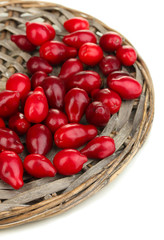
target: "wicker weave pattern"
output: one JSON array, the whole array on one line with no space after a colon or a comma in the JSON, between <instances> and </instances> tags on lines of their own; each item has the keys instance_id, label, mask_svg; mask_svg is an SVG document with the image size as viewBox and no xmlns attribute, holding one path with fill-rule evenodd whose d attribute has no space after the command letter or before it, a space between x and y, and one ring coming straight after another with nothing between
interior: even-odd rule
<instances>
[{"instance_id":1,"label":"wicker weave pattern","mask_svg":"<svg viewBox=\"0 0 164 240\"><path fill-rule=\"evenodd\" d=\"M24 176L25 185L19 190L13 190L11 187L0 180L0 228L5 228L45 218L60 213L69 209L92 195L114 179L123 169L137 152L144 142L150 129L152 123L154 111L154 97L152 81L148 70L142 58L139 55L137 62L131 67L125 69L143 85L143 91L139 99L123 102L119 112L113 115L107 125L100 134L113 137L116 144L116 150L115 154L101 161L89 160L84 166L82 171L76 175L68 177L56 176L55 178L35 179L28 175ZM55 39L59 41L66 32L62 25L65 20L74 16L83 16L87 18L90 24L90 30L96 33L97 39L104 33L108 31L113 30L98 20L86 14L51 3L31 2L6 2L0 4L0 91L5 88L6 81L13 73L18 72L26 73L26 62L31 55L21 51L17 48L15 44L10 41L10 34L21 34L25 33L25 21L45 21L51 23L56 30L57 35ZM48 155L51 161L56 151L54 148ZM55 67L53 72L56 76L60 71L59 67ZM127 39L123 37L125 44L130 44ZM100 71L96 67L92 70ZM105 78L101 75L103 79L105 84ZM25 153L20 156L23 158ZM37 51L34 55L38 55Z\"/></svg>"}]
</instances>

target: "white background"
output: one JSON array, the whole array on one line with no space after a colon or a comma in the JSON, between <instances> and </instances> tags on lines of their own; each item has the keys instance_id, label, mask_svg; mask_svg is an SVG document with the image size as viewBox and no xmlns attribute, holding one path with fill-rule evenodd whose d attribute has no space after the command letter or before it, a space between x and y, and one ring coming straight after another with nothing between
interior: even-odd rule
<instances>
[{"instance_id":1,"label":"white background","mask_svg":"<svg viewBox=\"0 0 164 240\"><path fill-rule=\"evenodd\" d=\"M74 208L63 214L40 222L29 224L5 230L1 230L0 239L6 240L10 239L15 240L52 239L59 240L69 239L73 240L90 239L133 240L138 239L143 240L151 239L164 240L164 161L163 150L164 142L163 138L164 132L163 126L164 118L164 53L164 13L162 4L163 0L138 0L134 1L130 0L102 0L98 1L86 0L56 0L57 3L82 11L94 16L121 33L133 44L147 64L154 82L155 94L155 116L152 128L149 136L145 144L122 173L114 181L92 197Z\"/></svg>"}]
</instances>

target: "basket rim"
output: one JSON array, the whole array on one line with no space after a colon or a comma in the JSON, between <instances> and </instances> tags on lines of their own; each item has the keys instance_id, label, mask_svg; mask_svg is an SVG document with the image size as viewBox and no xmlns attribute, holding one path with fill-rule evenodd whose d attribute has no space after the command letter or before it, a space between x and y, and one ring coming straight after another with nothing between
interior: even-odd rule
<instances>
[{"instance_id":1,"label":"basket rim","mask_svg":"<svg viewBox=\"0 0 164 240\"><path fill-rule=\"evenodd\" d=\"M144 137L144 141L138 142L142 132L142 128L144 123L144 114L141 122L139 127L139 131L137 134L136 144L138 144L137 148L130 154L128 159L126 163L113 175L109 182L115 179L115 178L124 168L130 161L138 151L145 141L150 131L153 120L154 114L154 91L153 82L150 73L146 64L142 58L137 51L138 59L136 63L142 72L146 80L149 91L150 96L150 100L149 119ZM29 206L20 208L16 208L11 210L0 212L0 217L5 216L12 216L13 211L17 211L19 213L26 213L26 212L39 209L40 207L44 208L42 213L41 211L39 220L51 216L58 214L58 212L53 214L54 213L48 213L46 216L44 209L47 209L48 205L51 209L56 204L62 199L66 201L70 197L77 194L83 190L84 190L92 181L94 185L94 176L77 187L70 191L62 194ZM69 8L62 5L50 2L38 1L23 1L10 0L8 1L4 1L0 3L0 7L3 7L15 4L21 4L21 6L25 5L25 8L28 7L28 4L38 4L38 8L47 7L51 6L58 7L65 9L74 13L83 14L88 18L93 19L102 25L102 26L110 31L114 31L118 33L125 39L126 43L134 47L124 36L114 29L111 28L107 25L98 19L84 12ZM105 171L101 172L99 180L100 184L96 187L94 191L88 194L83 198L76 202L74 206L83 201L92 195L103 187L102 183L104 178L108 176L108 170L103 170ZM0 229L11 227L17 225L31 221L30 214L29 217L24 220L19 220L10 224L0 224ZM72 207L68 205L66 208L59 212L60 213L67 210ZM33 222L35 219L33 217Z\"/></svg>"}]
</instances>

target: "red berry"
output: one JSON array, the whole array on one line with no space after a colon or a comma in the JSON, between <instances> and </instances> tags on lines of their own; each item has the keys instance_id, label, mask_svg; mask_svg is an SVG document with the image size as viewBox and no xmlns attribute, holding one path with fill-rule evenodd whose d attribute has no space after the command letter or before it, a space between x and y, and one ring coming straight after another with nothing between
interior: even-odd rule
<instances>
[{"instance_id":1,"label":"red berry","mask_svg":"<svg viewBox=\"0 0 164 240\"><path fill-rule=\"evenodd\" d=\"M98 132L95 126L91 125L84 125L76 123L69 123L71 124L67 124L61 127L55 132L54 136L55 144L60 148L77 148L83 145L87 142L94 138L97 134Z\"/></svg>"},{"instance_id":2,"label":"red berry","mask_svg":"<svg viewBox=\"0 0 164 240\"><path fill-rule=\"evenodd\" d=\"M45 79L42 84L42 86L44 90L46 96L50 107L59 109L63 109L64 103L65 87L63 81L59 78L55 76L51 76L46 78Z\"/></svg>"},{"instance_id":3,"label":"red berry","mask_svg":"<svg viewBox=\"0 0 164 240\"><path fill-rule=\"evenodd\" d=\"M52 133L55 133L57 129L64 125L68 123L68 121L67 117L64 113L57 109L50 109L46 118L44 122L45 125L49 128Z\"/></svg>"},{"instance_id":4,"label":"red berry","mask_svg":"<svg viewBox=\"0 0 164 240\"><path fill-rule=\"evenodd\" d=\"M74 47L78 49L85 43L97 43L97 41L96 37L94 33L88 30L81 30L74 32L64 36L63 38L63 42L69 46Z\"/></svg>"},{"instance_id":5,"label":"red berry","mask_svg":"<svg viewBox=\"0 0 164 240\"><path fill-rule=\"evenodd\" d=\"M23 164L25 169L30 175L31 175L37 178L50 177L54 177L56 173L56 170L50 160L44 156L39 154L31 154L25 157Z\"/></svg>"},{"instance_id":6,"label":"red berry","mask_svg":"<svg viewBox=\"0 0 164 240\"><path fill-rule=\"evenodd\" d=\"M41 86L42 83L46 77L48 77L47 73L40 71L35 72L32 76L31 79L32 88L34 89L39 86Z\"/></svg>"},{"instance_id":7,"label":"red berry","mask_svg":"<svg viewBox=\"0 0 164 240\"><path fill-rule=\"evenodd\" d=\"M48 41L51 40L52 36L52 33L51 32L44 23L33 23L27 22L26 25L26 34L29 41L33 44L37 46L39 46Z\"/></svg>"},{"instance_id":8,"label":"red berry","mask_svg":"<svg viewBox=\"0 0 164 240\"><path fill-rule=\"evenodd\" d=\"M114 71L116 71L120 69L121 68L121 64L117 57L115 56L109 55L107 56L102 58L102 59L99 64L99 66L104 75L106 76L110 73Z\"/></svg>"},{"instance_id":9,"label":"red berry","mask_svg":"<svg viewBox=\"0 0 164 240\"><path fill-rule=\"evenodd\" d=\"M118 33L114 32L110 31L112 32L108 32L102 35L100 39L99 43L101 47L104 51L109 53L110 52L117 50L122 44L122 39L120 35Z\"/></svg>"},{"instance_id":10,"label":"red berry","mask_svg":"<svg viewBox=\"0 0 164 240\"><path fill-rule=\"evenodd\" d=\"M46 60L50 63L54 65L57 65L62 63L69 58L76 57L77 54L77 50L74 48L66 46L64 43L57 41L49 41L45 43L41 46L41 47L39 51L40 53L40 57L44 58Z\"/></svg>"},{"instance_id":11,"label":"red berry","mask_svg":"<svg viewBox=\"0 0 164 240\"><path fill-rule=\"evenodd\" d=\"M0 93L0 117L4 118L8 118L9 117L18 111L20 100L20 93L15 91L5 90L1 92Z\"/></svg>"},{"instance_id":12,"label":"red berry","mask_svg":"<svg viewBox=\"0 0 164 240\"><path fill-rule=\"evenodd\" d=\"M27 62L26 65L29 72L29 73L33 74L38 71L41 71L47 73L47 74L52 72L53 68L52 67L46 60L42 58L37 56L35 56L31 57Z\"/></svg>"},{"instance_id":13,"label":"red berry","mask_svg":"<svg viewBox=\"0 0 164 240\"><path fill-rule=\"evenodd\" d=\"M15 132L10 129L6 128L0 128L0 151L4 151L7 150L15 152L19 154L23 152L24 148L24 147L20 140L18 136Z\"/></svg>"},{"instance_id":14,"label":"red berry","mask_svg":"<svg viewBox=\"0 0 164 240\"><path fill-rule=\"evenodd\" d=\"M66 84L69 79L72 79L72 77L74 74L83 70L83 65L79 59L73 58L71 58L66 61L64 63L61 68L59 76L64 82Z\"/></svg>"},{"instance_id":15,"label":"red berry","mask_svg":"<svg viewBox=\"0 0 164 240\"><path fill-rule=\"evenodd\" d=\"M25 103L24 112L26 119L30 122L35 123L39 123L43 121L46 117L48 113L48 103L45 95L42 88L41 87L37 87L34 91L27 99Z\"/></svg>"},{"instance_id":16,"label":"red berry","mask_svg":"<svg viewBox=\"0 0 164 240\"><path fill-rule=\"evenodd\" d=\"M110 111L108 107L104 104L98 101L95 101L91 103L86 110L86 119L88 122L89 123L94 125L98 127L104 127L108 122L110 118Z\"/></svg>"},{"instance_id":17,"label":"red berry","mask_svg":"<svg viewBox=\"0 0 164 240\"><path fill-rule=\"evenodd\" d=\"M129 76L123 76L119 78L113 78L108 82L109 88L110 88L118 93L122 99L126 99L126 100L138 98L140 95L142 91L142 87L140 83L136 81L137 80Z\"/></svg>"},{"instance_id":18,"label":"red berry","mask_svg":"<svg viewBox=\"0 0 164 240\"><path fill-rule=\"evenodd\" d=\"M78 30L89 29L89 22L85 19L81 17L75 17L70 19L69 19L64 22L64 28L69 32L74 32Z\"/></svg>"},{"instance_id":19,"label":"red berry","mask_svg":"<svg viewBox=\"0 0 164 240\"><path fill-rule=\"evenodd\" d=\"M122 101L119 95L115 92L106 88L100 90L96 93L95 93L93 97L94 101L99 101L108 106L109 109L111 114L113 114L119 111Z\"/></svg>"},{"instance_id":20,"label":"red berry","mask_svg":"<svg viewBox=\"0 0 164 240\"><path fill-rule=\"evenodd\" d=\"M101 84L101 78L99 74L97 72L93 71L85 70L87 71L81 71L75 74L71 77L67 83L67 89L72 89L70 88L78 87L85 90L88 93L90 93L93 89L98 88L100 88Z\"/></svg>"},{"instance_id":21,"label":"red berry","mask_svg":"<svg viewBox=\"0 0 164 240\"><path fill-rule=\"evenodd\" d=\"M26 35L12 35L11 37L11 41L12 41L22 50L26 52L33 52L36 48L36 46L34 45L28 40Z\"/></svg>"},{"instance_id":22,"label":"red berry","mask_svg":"<svg viewBox=\"0 0 164 240\"><path fill-rule=\"evenodd\" d=\"M122 45L124 46L119 47L116 52L117 59L118 58L121 62L122 64L126 66L130 66L134 64L137 59L137 54L135 50L131 46L127 45Z\"/></svg>"},{"instance_id":23,"label":"red berry","mask_svg":"<svg viewBox=\"0 0 164 240\"><path fill-rule=\"evenodd\" d=\"M82 168L84 163L88 160L86 156L83 155L78 151L74 149L64 149L66 150L62 150L56 154L53 160L54 165L57 170L58 173L64 175L72 175L78 173Z\"/></svg>"},{"instance_id":24,"label":"red berry","mask_svg":"<svg viewBox=\"0 0 164 240\"><path fill-rule=\"evenodd\" d=\"M86 43L82 45L79 50L79 57L82 62L88 65L93 66L99 63L100 61L103 57L103 52L99 45L98 45L94 43Z\"/></svg>"},{"instance_id":25,"label":"red berry","mask_svg":"<svg viewBox=\"0 0 164 240\"><path fill-rule=\"evenodd\" d=\"M22 162L20 158L15 152L11 151L4 151L0 153L0 178L5 182L10 185L15 189L18 189L22 187L24 183L23 182L23 166Z\"/></svg>"},{"instance_id":26,"label":"red berry","mask_svg":"<svg viewBox=\"0 0 164 240\"><path fill-rule=\"evenodd\" d=\"M45 155L51 150L53 142L52 135L50 131L47 126L46 126L42 124L34 124L27 132L26 139L26 143L27 149L29 153L34 153L38 154Z\"/></svg>"},{"instance_id":27,"label":"red berry","mask_svg":"<svg viewBox=\"0 0 164 240\"><path fill-rule=\"evenodd\" d=\"M29 78L25 75L21 73L16 73L12 75L7 81L6 86L6 90L16 91L20 93L20 96L21 98L28 94L28 93L31 89L31 82Z\"/></svg>"},{"instance_id":28,"label":"red berry","mask_svg":"<svg viewBox=\"0 0 164 240\"><path fill-rule=\"evenodd\" d=\"M78 123L81 119L90 101L90 100L86 91L82 89L78 88L74 88L70 90L69 90L65 96L64 100L65 104L65 111L68 117L69 121L69 122Z\"/></svg>"},{"instance_id":29,"label":"red berry","mask_svg":"<svg viewBox=\"0 0 164 240\"><path fill-rule=\"evenodd\" d=\"M89 158L102 159L107 157L113 154L115 150L115 144L113 139L109 137L105 136L100 136L102 137L97 137L92 140L88 143L87 144L84 148L80 150L80 152Z\"/></svg>"},{"instance_id":30,"label":"red berry","mask_svg":"<svg viewBox=\"0 0 164 240\"><path fill-rule=\"evenodd\" d=\"M30 127L31 125L27 120L24 115L24 114L18 112L18 113L12 116L9 120L8 124L9 128L16 132L18 135L22 135L25 134Z\"/></svg>"}]
</instances>

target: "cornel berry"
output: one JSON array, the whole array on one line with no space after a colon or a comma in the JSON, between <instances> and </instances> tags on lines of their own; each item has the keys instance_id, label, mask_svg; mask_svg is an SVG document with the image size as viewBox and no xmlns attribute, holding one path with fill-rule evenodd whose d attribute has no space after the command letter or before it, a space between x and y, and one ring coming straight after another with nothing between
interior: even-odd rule
<instances>
[{"instance_id":1,"label":"cornel berry","mask_svg":"<svg viewBox=\"0 0 164 240\"><path fill-rule=\"evenodd\" d=\"M70 90L69 90L65 96L64 100L65 102L65 111L68 117L70 123L71 122L78 123L81 119L90 101L90 100L86 91L82 89L78 88L74 88Z\"/></svg>"},{"instance_id":2,"label":"cornel berry","mask_svg":"<svg viewBox=\"0 0 164 240\"><path fill-rule=\"evenodd\" d=\"M120 35L118 33L110 31L111 32L108 32L102 35L99 42L100 45L103 50L108 53L111 52L112 52L118 49L122 44L122 39Z\"/></svg>"},{"instance_id":3,"label":"cornel berry","mask_svg":"<svg viewBox=\"0 0 164 240\"><path fill-rule=\"evenodd\" d=\"M50 131L47 126L46 126L42 124L36 124L29 128L29 129L26 136L26 144L28 152L32 154L33 153L38 154L45 155L49 152L52 147L53 142L52 137L52 135Z\"/></svg>"},{"instance_id":4,"label":"cornel berry","mask_svg":"<svg viewBox=\"0 0 164 240\"><path fill-rule=\"evenodd\" d=\"M84 163L87 162L87 157L78 151L74 149L66 149L62 150L56 154L53 160L54 165L57 170L59 174L66 175L72 175L78 173L82 168Z\"/></svg>"},{"instance_id":5,"label":"cornel berry","mask_svg":"<svg viewBox=\"0 0 164 240\"><path fill-rule=\"evenodd\" d=\"M50 109L46 118L44 122L45 125L49 128L52 133L55 133L57 129L64 125L68 123L68 119L65 113L57 109Z\"/></svg>"},{"instance_id":6,"label":"cornel berry","mask_svg":"<svg viewBox=\"0 0 164 240\"><path fill-rule=\"evenodd\" d=\"M89 123L94 125L98 127L104 127L106 125L110 118L110 112L109 107L101 102L97 101L92 101L94 102L90 103L86 110L86 118L88 122Z\"/></svg>"},{"instance_id":7,"label":"cornel berry","mask_svg":"<svg viewBox=\"0 0 164 240\"><path fill-rule=\"evenodd\" d=\"M22 161L18 155L13 151L4 151L0 153L0 178L5 182L11 185L14 189L18 189L22 187L24 185L23 178L23 166Z\"/></svg>"},{"instance_id":8,"label":"cornel berry","mask_svg":"<svg viewBox=\"0 0 164 240\"><path fill-rule=\"evenodd\" d=\"M90 141L85 147L80 150L80 152L89 158L102 159L111 155L115 152L115 144L113 139L109 137L105 136L100 136L102 137L97 137Z\"/></svg>"},{"instance_id":9,"label":"cornel berry","mask_svg":"<svg viewBox=\"0 0 164 240\"><path fill-rule=\"evenodd\" d=\"M31 82L28 76L25 75L20 73L16 73L12 75L7 81L6 86L6 90L16 91L20 93L20 98L21 98L28 94L28 93L31 89Z\"/></svg>"},{"instance_id":10,"label":"cornel berry","mask_svg":"<svg viewBox=\"0 0 164 240\"><path fill-rule=\"evenodd\" d=\"M89 23L85 18L79 17L75 17L70 19L69 19L64 22L64 28L69 32L74 32L80 30L89 29Z\"/></svg>"},{"instance_id":11,"label":"cornel berry","mask_svg":"<svg viewBox=\"0 0 164 240\"><path fill-rule=\"evenodd\" d=\"M37 87L31 95L27 97L27 100L25 101L24 112L26 118L29 122L34 123L39 123L43 121L46 117L48 113L48 102L43 90L41 87Z\"/></svg>"},{"instance_id":12,"label":"cornel berry","mask_svg":"<svg viewBox=\"0 0 164 240\"><path fill-rule=\"evenodd\" d=\"M55 29L50 26L52 25L41 23L33 23L27 22L26 25L26 34L29 41L33 44L37 46L39 46L48 41L48 40L52 40L55 36Z\"/></svg>"},{"instance_id":13,"label":"cornel berry","mask_svg":"<svg viewBox=\"0 0 164 240\"><path fill-rule=\"evenodd\" d=\"M33 52L36 48L36 46L31 43L28 39L26 35L12 35L11 37L11 41L12 41L22 50L26 52Z\"/></svg>"},{"instance_id":14,"label":"cornel berry","mask_svg":"<svg viewBox=\"0 0 164 240\"><path fill-rule=\"evenodd\" d=\"M108 106L109 109L111 114L113 114L119 111L119 110L121 106L122 101L120 96L119 95L119 94L112 90L107 89L109 88L106 88L99 90L94 93L93 100L95 101L99 101Z\"/></svg>"},{"instance_id":15,"label":"cornel berry","mask_svg":"<svg viewBox=\"0 0 164 240\"><path fill-rule=\"evenodd\" d=\"M73 58L71 58L66 61L65 62L62 66L59 74L58 77L63 80L64 84L67 85L67 82L73 78L71 77L75 76L73 75L83 70L83 65L79 59Z\"/></svg>"},{"instance_id":16,"label":"cornel berry","mask_svg":"<svg viewBox=\"0 0 164 240\"><path fill-rule=\"evenodd\" d=\"M79 59L85 64L90 66L94 66L100 62L100 61L103 57L103 52L100 46L94 43L85 43L80 47L79 52Z\"/></svg>"},{"instance_id":17,"label":"cornel berry","mask_svg":"<svg viewBox=\"0 0 164 240\"><path fill-rule=\"evenodd\" d=\"M31 154L27 156L26 156L24 160L23 165L26 171L27 172L31 175L37 178L50 177L54 177L56 174L56 170L55 168L49 159L44 156L40 154Z\"/></svg>"},{"instance_id":18,"label":"cornel berry","mask_svg":"<svg viewBox=\"0 0 164 240\"><path fill-rule=\"evenodd\" d=\"M69 46L74 47L78 49L85 43L97 43L97 41L96 37L94 33L88 30L81 30L74 32L64 36L63 38L63 42Z\"/></svg>"}]
</instances>

